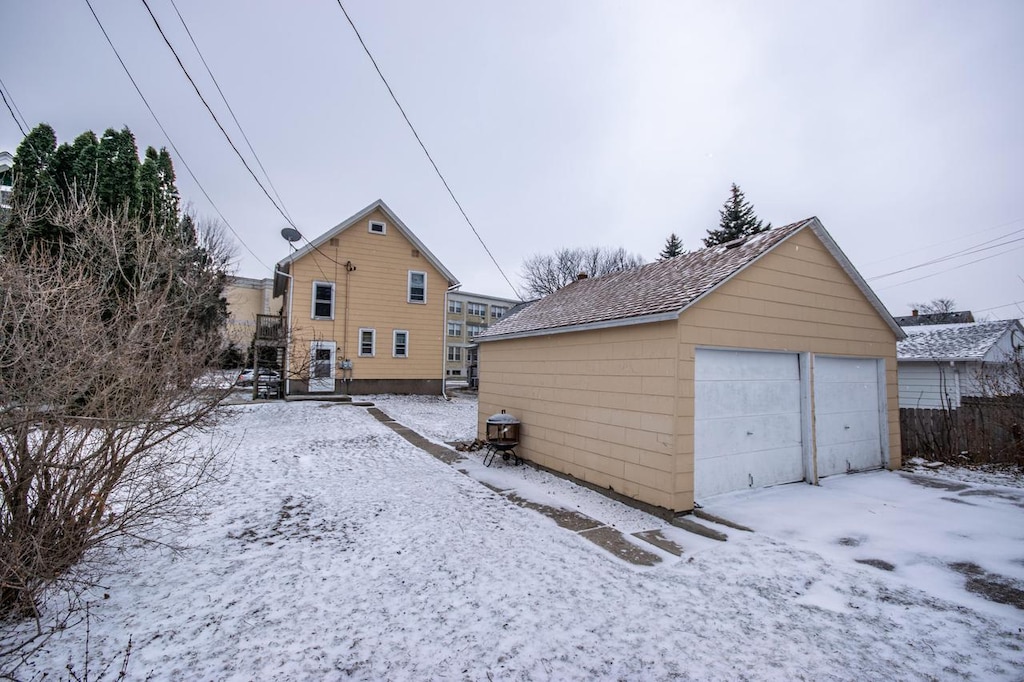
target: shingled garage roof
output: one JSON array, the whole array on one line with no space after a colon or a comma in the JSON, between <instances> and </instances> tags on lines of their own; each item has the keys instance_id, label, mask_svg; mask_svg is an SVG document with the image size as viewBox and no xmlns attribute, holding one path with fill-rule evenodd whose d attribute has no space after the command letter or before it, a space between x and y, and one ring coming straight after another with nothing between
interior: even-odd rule
<instances>
[{"instance_id":1,"label":"shingled garage roof","mask_svg":"<svg viewBox=\"0 0 1024 682\"><path fill-rule=\"evenodd\" d=\"M1019 325L1016 319L999 321L947 326L930 332L912 334L897 344L897 359L901 361L980 361L1012 326Z\"/></svg>"},{"instance_id":2,"label":"shingled garage roof","mask_svg":"<svg viewBox=\"0 0 1024 682\"><path fill-rule=\"evenodd\" d=\"M601 277L579 280L505 318L474 338L481 342L511 338L653 322L677 318L681 312L802 229L813 231L891 327L899 339L905 337L903 332L825 230L818 219L813 217L789 225L772 229L741 241L699 250L630 270Z\"/></svg>"}]
</instances>

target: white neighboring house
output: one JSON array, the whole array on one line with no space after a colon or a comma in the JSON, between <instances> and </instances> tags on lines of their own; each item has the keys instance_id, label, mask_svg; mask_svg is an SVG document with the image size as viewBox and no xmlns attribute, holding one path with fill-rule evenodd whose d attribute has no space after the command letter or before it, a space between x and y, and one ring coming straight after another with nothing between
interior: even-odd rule
<instances>
[{"instance_id":1,"label":"white neighboring house","mask_svg":"<svg viewBox=\"0 0 1024 682\"><path fill-rule=\"evenodd\" d=\"M908 336L897 344L899 408L936 409L959 409L962 397L979 396L985 394L978 380L983 367L991 367L1020 353L1024 347L1024 329L1018 319L961 324L909 326L903 328Z\"/></svg>"},{"instance_id":2,"label":"white neighboring house","mask_svg":"<svg viewBox=\"0 0 1024 682\"><path fill-rule=\"evenodd\" d=\"M11 182L11 170L13 167L13 157L11 153L6 151L0 151L0 208L10 208L9 196L12 189Z\"/></svg>"}]
</instances>

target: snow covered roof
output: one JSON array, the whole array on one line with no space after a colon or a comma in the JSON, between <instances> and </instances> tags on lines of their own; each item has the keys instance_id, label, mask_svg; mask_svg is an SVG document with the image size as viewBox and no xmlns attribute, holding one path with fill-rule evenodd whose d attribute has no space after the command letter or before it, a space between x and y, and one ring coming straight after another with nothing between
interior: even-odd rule
<instances>
[{"instance_id":1,"label":"snow covered roof","mask_svg":"<svg viewBox=\"0 0 1024 682\"><path fill-rule=\"evenodd\" d=\"M503 339L646 323L675 319L686 309L801 230L808 229L815 234L899 338L903 338L904 333L815 216L786 226L775 228L746 239L702 249L633 269L600 277L579 280L508 315L474 338L481 342Z\"/></svg>"},{"instance_id":2,"label":"snow covered roof","mask_svg":"<svg viewBox=\"0 0 1024 682\"><path fill-rule=\"evenodd\" d=\"M1004 336L1015 328L1024 336L1024 330L1018 320L1002 320L1001 321L961 324L936 325L907 329L908 337L897 344L897 359L901 361L982 361L985 356Z\"/></svg>"}]
</instances>

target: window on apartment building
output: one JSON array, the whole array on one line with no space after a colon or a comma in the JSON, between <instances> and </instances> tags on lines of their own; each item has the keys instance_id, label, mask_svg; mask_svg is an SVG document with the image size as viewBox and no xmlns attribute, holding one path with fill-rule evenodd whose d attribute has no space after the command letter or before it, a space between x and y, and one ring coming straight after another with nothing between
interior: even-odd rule
<instances>
[{"instance_id":1,"label":"window on apartment building","mask_svg":"<svg viewBox=\"0 0 1024 682\"><path fill-rule=\"evenodd\" d=\"M462 312L462 301L458 300L454 300L450 299L448 305L448 311L451 313L456 313L458 314Z\"/></svg>"},{"instance_id":2,"label":"window on apartment building","mask_svg":"<svg viewBox=\"0 0 1024 682\"><path fill-rule=\"evenodd\" d=\"M368 232L376 234L386 234L386 225L383 221L379 221L371 220L368 225Z\"/></svg>"},{"instance_id":3,"label":"window on apartment building","mask_svg":"<svg viewBox=\"0 0 1024 682\"><path fill-rule=\"evenodd\" d=\"M375 354L375 329L369 328L361 328L359 331L359 357L373 357Z\"/></svg>"},{"instance_id":4,"label":"window on apartment building","mask_svg":"<svg viewBox=\"0 0 1024 682\"><path fill-rule=\"evenodd\" d=\"M326 282L313 282L313 292L312 319L334 319L334 296L335 284Z\"/></svg>"},{"instance_id":5,"label":"window on apartment building","mask_svg":"<svg viewBox=\"0 0 1024 682\"><path fill-rule=\"evenodd\" d=\"M493 319L500 319L505 316L508 311L508 307L504 306L491 306L491 315Z\"/></svg>"},{"instance_id":6,"label":"window on apartment building","mask_svg":"<svg viewBox=\"0 0 1024 682\"><path fill-rule=\"evenodd\" d=\"M462 362L462 347L456 346L448 346L448 361L455 362Z\"/></svg>"},{"instance_id":7,"label":"window on apartment building","mask_svg":"<svg viewBox=\"0 0 1024 682\"><path fill-rule=\"evenodd\" d=\"M408 302L415 303L426 303L426 272L409 271L408 276Z\"/></svg>"},{"instance_id":8,"label":"window on apartment building","mask_svg":"<svg viewBox=\"0 0 1024 682\"><path fill-rule=\"evenodd\" d=\"M462 335L462 325L460 322L450 321L448 323L448 336L453 336L458 337Z\"/></svg>"},{"instance_id":9,"label":"window on apartment building","mask_svg":"<svg viewBox=\"0 0 1024 682\"><path fill-rule=\"evenodd\" d=\"M394 330L393 335L393 357L408 357L408 345L409 335L408 331L402 330Z\"/></svg>"},{"instance_id":10,"label":"window on apartment building","mask_svg":"<svg viewBox=\"0 0 1024 682\"><path fill-rule=\"evenodd\" d=\"M484 317L486 314L486 310L487 306L484 304L471 302L467 302L467 314L473 316Z\"/></svg>"},{"instance_id":11,"label":"window on apartment building","mask_svg":"<svg viewBox=\"0 0 1024 682\"><path fill-rule=\"evenodd\" d=\"M471 338L481 333L487 329L486 325L467 324L467 332Z\"/></svg>"}]
</instances>

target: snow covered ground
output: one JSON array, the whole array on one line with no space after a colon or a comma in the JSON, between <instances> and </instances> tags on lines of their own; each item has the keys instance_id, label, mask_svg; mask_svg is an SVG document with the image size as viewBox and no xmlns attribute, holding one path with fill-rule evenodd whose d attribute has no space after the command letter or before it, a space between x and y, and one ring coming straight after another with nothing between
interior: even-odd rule
<instances>
[{"instance_id":1,"label":"snow covered ground","mask_svg":"<svg viewBox=\"0 0 1024 682\"><path fill-rule=\"evenodd\" d=\"M1024 490L978 482L956 485L940 473L913 480L891 471L836 478L819 487L797 484L712 499L709 511L753 527L757 533L730 531L727 543L704 539L529 467L481 466L479 452L450 467L408 443L360 407L314 402L239 404L219 431L239 446L228 476L205 492L207 513L177 540L188 549L180 553L156 546L137 547L120 558L119 569L102 576L93 594L89 647L92 661L114 660L132 636L129 677L161 680L454 679L568 680L591 679L793 680L938 679L1019 680L1024 676L1024 610L988 599L977 588L988 576L1024 585ZM684 546L684 554L647 569L628 564L536 512L512 504L476 479L550 505L578 510L624 532L660 529ZM475 437L475 401L376 396L377 405L393 417L436 442ZM79 626L53 639L21 674L63 676L69 660L81 671L85 631Z\"/></svg>"}]
</instances>

